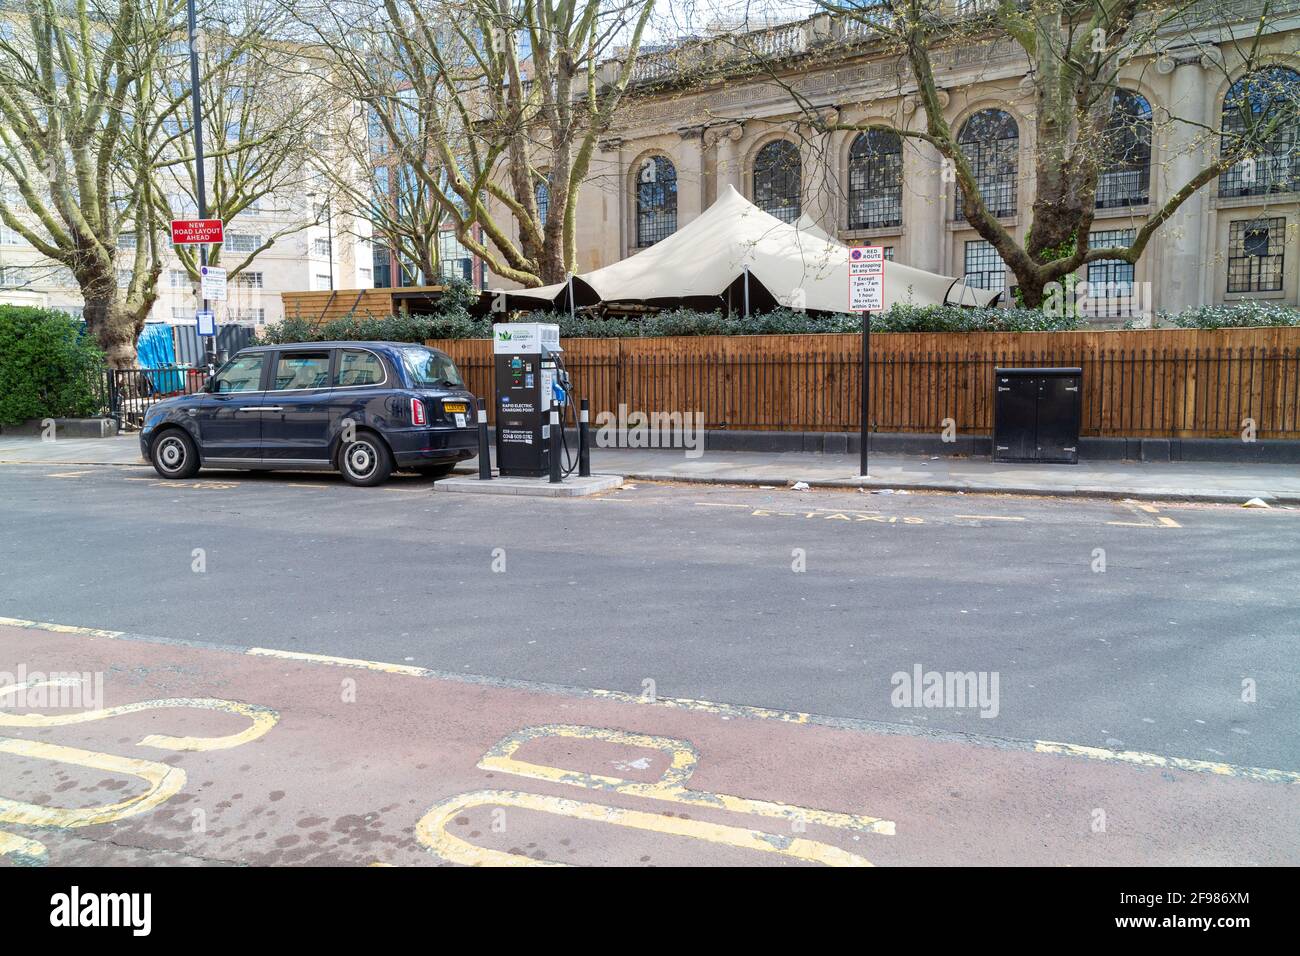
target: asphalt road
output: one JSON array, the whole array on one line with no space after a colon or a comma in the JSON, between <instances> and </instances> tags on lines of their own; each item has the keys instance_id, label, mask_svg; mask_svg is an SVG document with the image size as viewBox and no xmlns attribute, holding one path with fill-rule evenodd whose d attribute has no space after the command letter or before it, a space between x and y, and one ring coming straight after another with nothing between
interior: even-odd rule
<instances>
[{"instance_id":1,"label":"asphalt road","mask_svg":"<svg viewBox=\"0 0 1300 956\"><path fill-rule=\"evenodd\" d=\"M1300 710L1297 595L1300 591L1300 511L946 495L879 495L641 484L597 499L545 500L439 494L428 480L403 477L380 489L353 489L334 477L205 473L194 482L161 482L145 467L7 466L0 470L0 615L243 647L262 647L417 665L445 672L717 701L1024 740L1046 740L1265 768L1300 769L1295 717ZM894 674L979 671L997 680L996 707L896 707ZM1243 681L1253 682L1254 701L1243 700Z\"/></svg>"}]
</instances>

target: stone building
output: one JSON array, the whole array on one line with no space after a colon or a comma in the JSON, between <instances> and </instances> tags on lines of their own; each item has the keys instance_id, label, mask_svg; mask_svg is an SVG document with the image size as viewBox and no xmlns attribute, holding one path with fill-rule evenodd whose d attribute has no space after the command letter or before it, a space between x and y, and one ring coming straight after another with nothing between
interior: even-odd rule
<instances>
[{"instance_id":1,"label":"stone building","mask_svg":"<svg viewBox=\"0 0 1300 956\"><path fill-rule=\"evenodd\" d=\"M750 68L714 70L706 82L687 82L690 54L677 49L643 55L616 127L602 142L577 208L579 271L594 269L636 252L693 219L730 183L758 206L789 222L804 216L844 242L881 244L895 260L990 288L1004 288L1015 279L960 214L960 199L936 149L918 140L883 132L813 134L794 98L844 123L882 121L919 130L925 121L904 60L885 52L865 25L822 15L801 22L711 42L750 52ZM1163 311L1250 299L1300 305L1297 233L1300 228L1300 128L1292 123L1250 170L1235 167L1196 193L1157 233L1135 268L1119 261L1089 264L1084 277L1109 289L1100 320L1113 322L1152 308ZM1128 145L1100 177L1092 245L1126 245L1147 217L1210 160L1230 90L1243 80L1238 36L1250 36L1263 8L1260 0L1219 0L1203 29L1159 32L1149 54L1123 65L1113 113L1128 125ZM986 200L1018 238L1027 234L1034 183L1034 85L1023 50L1009 37L989 36L933 55L944 113L972 162ZM1263 45L1272 79L1300 97L1300 0L1274 4ZM779 79L752 69L753 53L765 54Z\"/></svg>"}]
</instances>

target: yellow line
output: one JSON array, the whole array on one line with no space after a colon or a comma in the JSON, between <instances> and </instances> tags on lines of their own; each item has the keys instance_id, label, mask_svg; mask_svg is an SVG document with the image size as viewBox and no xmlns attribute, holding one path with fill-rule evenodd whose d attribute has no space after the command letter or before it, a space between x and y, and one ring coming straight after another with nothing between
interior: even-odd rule
<instances>
[{"instance_id":1,"label":"yellow line","mask_svg":"<svg viewBox=\"0 0 1300 956\"><path fill-rule=\"evenodd\" d=\"M356 668L412 676L432 676L432 672L425 668L409 665L395 664L300 652L295 652L256 647L246 649L245 654L253 656L261 656L323 664Z\"/></svg>"},{"instance_id":2,"label":"yellow line","mask_svg":"<svg viewBox=\"0 0 1300 956\"><path fill-rule=\"evenodd\" d=\"M109 638L121 638L125 632L40 622L4 617L0 617L0 626L7 626L28 629L38 629L61 633L80 634L90 636Z\"/></svg>"},{"instance_id":3,"label":"yellow line","mask_svg":"<svg viewBox=\"0 0 1300 956\"><path fill-rule=\"evenodd\" d=\"M1102 761L1127 763L1146 767L1192 771L1244 779L1252 779L1270 782L1295 783L1300 782L1300 772L1286 771L1264 768L1244 767L1225 763L1164 756L1135 751L1114 751L1101 748L1047 741L1035 741L1035 752L1082 757Z\"/></svg>"},{"instance_id":4,"label":"yellow line","mask_svg":"<svg viewBox=\"0 0 1300 956\"><path fill-rule=\"evenodd\" d=\"M695 502L696 506L717 507L744 508L749 508L752 506L746 504L724 503L702 502Z\"/></svg>"},{"instance_id":5,"label":"yellow line","mask_svg":"<svg viewBox=\"0 0 1300 956\"><path fill-rule=\"evenodd\" d=\"M1025 517L1006 516L984 515L958 514L953 517L960 518L984 520L1026 521Z\"/></svg>"},{"instance_id":6,"label":"yellow line","mask_svg":"<svg viewBox=\"0 0 1300 956\"><path fill-rule=\"evenodd\" d=\"M1172 518L1161 516L1157 519L1162 526L1178 528L1183 527Z\"/></svg>"},{"instance_id":7,"label":"yellow line","mask_svg":"<svg viewBox=\"0 0 1300 956\"><path fill-rule=\"evenodd\" d=\"M417 840L441 858L466 865L517 866L568 866L558 861L542 860L471 844L448 832L447 825L465 810L485 806L513 807L585 821L604 823L657 833L699 839L710 843L781 855L832 866L871 866L869 861L832 845L800 837L789 837L682 817L677 817L518 791L486 790L456 795L432 807L416 825Z\"/></svg>"}]
</instances>

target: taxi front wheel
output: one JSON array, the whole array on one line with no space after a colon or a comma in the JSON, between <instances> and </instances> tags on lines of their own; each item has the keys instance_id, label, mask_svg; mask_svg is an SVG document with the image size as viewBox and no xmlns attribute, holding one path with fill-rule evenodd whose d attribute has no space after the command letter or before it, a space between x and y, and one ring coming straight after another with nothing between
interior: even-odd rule
<instances>
[{"instance_id":1,"label":"taxi front wheel","mask_svg":"<svg viewBox=\"0 0 1300 956\"><path fill-rule=\"evenodd\" d=\"M196 446L188 434L179 428L171 428L161 433L154 441L150 449L150 460L158 474L167 479L184 479L193 477L199 470L200 462Z\"/></svg>"}]
</instances>

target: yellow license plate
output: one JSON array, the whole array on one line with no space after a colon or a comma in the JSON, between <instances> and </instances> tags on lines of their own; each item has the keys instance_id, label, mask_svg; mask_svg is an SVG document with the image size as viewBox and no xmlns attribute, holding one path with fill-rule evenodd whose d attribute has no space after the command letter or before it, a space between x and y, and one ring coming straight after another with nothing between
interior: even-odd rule
<instances>
[{"instance_id":1,"label":"yellow license plate","mask_svg":"<svg viewBox=\"0 0 1300 956\"><path fill-rule=\"evenodd\" d=\"M447 412L454 413L465 413L469 410L466 402L444 402L444 408Z\"/></svg>"}]
</instances>

